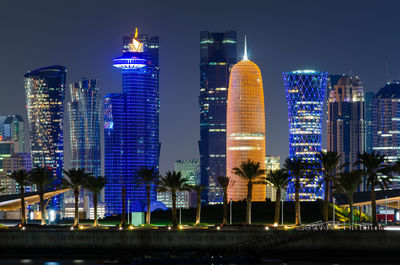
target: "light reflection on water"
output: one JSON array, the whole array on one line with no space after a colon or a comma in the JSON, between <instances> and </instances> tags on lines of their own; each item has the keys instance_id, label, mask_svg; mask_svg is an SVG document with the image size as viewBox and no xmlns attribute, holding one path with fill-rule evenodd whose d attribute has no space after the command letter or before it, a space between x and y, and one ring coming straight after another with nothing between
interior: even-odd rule
<instances>
[{"instance_id":1,"label":"light reflection on water","mask_svg":"<svg viewBox=\"0 0 400 265\"><path fill-rule=\"evenodd\" d=\"M355 262L339 262L315 261L317 260L309 261L294 261L286 262L275 260L265 260L260 262L250 263L246 263L238 262L240 263L224 262L220 263L206 262L198 262L194 261L190 263L184 262L185 263L177 262L166 262L165 265L190 265L194 264L199 265L243 265L247 264L258 265L393 265L400 264L397 262L361 262L363 261ZM130 264L141 265L143 264L148 265L153 263L147 260L146 262L134 261L126 263L114 263L115 261L111 260L107 262L102 261L88 260L46 260L22 259L20 260L0 260L0 265L22 265L20 264L28 265L75 265L79 264L86 265L111 264ZM160 265L165 264L158 261L154 264Z\"/></svg>"}]
</instances>

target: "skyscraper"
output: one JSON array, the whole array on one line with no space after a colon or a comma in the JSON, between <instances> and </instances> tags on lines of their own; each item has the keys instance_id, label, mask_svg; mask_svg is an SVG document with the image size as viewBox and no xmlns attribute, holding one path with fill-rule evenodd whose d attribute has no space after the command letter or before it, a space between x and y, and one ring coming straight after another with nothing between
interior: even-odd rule
<instances>
[{"instance_id":1,"label":"skyscraper","mask_svg":"<svg viewBox=\"0 0 400 265\"><path fill-rule=\"evenodd\" d=\"M29 124L32 162L33 167L42 166L50 167L55 176L61 177L63 166L63 125L64 109L65 87L66 69L62 66L56 65L34 70L25 74L25 86L28 120Z\"/></svg>"},{"instance_id":2,"label":"skyscraper","mask_svg":"<svg viewBox=\"0 0 400 265\"><path fill-rule=\"evenodd\" d=\"M23 153L25 150L25 144L24 137L25 139L24 125L24 121L20 115L9 115L5 116L0 116L0 175L3 171L3 160L9 157L15 153Z\"/></svg>"},{"instance_id":3,"label":"skyscraper","mask_svg":"<svg viewBox=\"0 0 400 265\"><path fill-rule=\"evenodd\" d=\"M365 92L365 119L366 143L365 152L370 153L373 151L373 128L372 124L373 120L373 100L375 96L375 93L371 92L367 92L366 94Z\"/></svg>"},{"instance_id":4,"label":"skyscraper","mask_svg":"<svg viewBox=\"0 0 400 265\"><path fill-rule=\"evenodd\" d=\"M233 179L235 185L230 185L228 189L228 200L238 201L247 198L247 181L232 173L232 169L249 160L259 163L262 169L265 169L265 111L262 78L259 67L254 63L248 60L247 56L246 43L245 44L245 51L243 60L234 65L231 71L229 85L227 111L227 168L226 175ZM253 186L253 201L264 201L266 197L266 188L265 184L261 184Z\"/></svg>"},{"instance_id":5,"label":"skyscraper","mask_svg":"<svg viewBox=\"0 0 400 265\"><path fill-rule=\"evenodd\" d=\"M137 172L143 167L158 169L160 147L159 138L159 103L158 68L153 64L151 55L142 42L138 41L137 30L127 49L122 56L113 60L113 66L121 70L122 74L122 93L107 94L104 98L104 128L105 150L105 175L109 178L105 190L105 200L108 214L121 213L122 189L126 188L126 206L130 201L130 211L143 211L146 203L145 188L137 176ZM156 191L152 188L151 195L152 200L156 200Z\"/></svg>"},{"instance_id":6,"label":"skyscraper","mask_svg":"<svg viewBox=\"0 0 400 265\"><path fill-rule=\"evenodd\" d=\"M200 139L199 144L201 185L208 187L208 191L204 192L202 197L203 203L213 203L222 202L222 191L218 184L217 178L226 174L226 116L230 69L237 61L237 56L236 31L231 31L220 33L213 33L203 30L200 34L200 94L199 98L200 112Z\"/></svg>"},{"instance_id":7,"label":"skyscraper","mask_svg":"<svg viewBox=\"0 0 400 265\"><path fill-rule=\"evenodd\" d=\"M84 169L86 173L90 173L96 177L101 176L101 156L100 133L101 105L101 100L97 80L90 80L84 79L80 81L70 84L70 102L68 103L69 115L69 122L71 154L71 168L80 169ZM88 219L90 218L90 208L92 204L92 195L85 189L80 192L79 203L79 207ZM70 191L65 194L64 203L64 209L65 217L74 217L75 205L73 192Z\"/></svg>"},{"instance_id":8,"label":"skyscraper","mask_svg":"<svg viewBox=\"0 0 400 265\"><path fill-rule=\"evenodd\" d=\"M283 78L285 87L288 106L289 134L289 158L298 158L310 162L318 162L318 154L321 150L322 122L322 117L327 77L327 73L311 70L300 70L291 72L283 72ZM322 177L318 174L313 181L303 185L300 190L300 200L314 200L323 198L323 187L319 186ZM290 179L287 191L287 200L294 200L294 182Z\"/></svg>"},{"instance_id":9,"label":"skyscraper","mask_svg":"<svg viewBox=\"0 0 400 265\"><path fill-rule=\"evenodd\" d=\"M400 82L393 81L388 83L382 88L378 92L373 100L373 121L372 125L373 129L373 151L386 155L387 162L391 163L400 159L400 115L399 117L400 109ZM400 184L398 181L393 182L393 188L399 188Z\"/></svg>"},{"instance_id":10,"label":"skyscraper","mask_svg":"<svg viewBox=\"0 0 400 265\"><path fill-rule=\"evenodd\" d=\"M29 171L32 169L31 154L29 153L14 153L10 156L5 158L2 162L2 172L0 172L0 186L8 188L1 193L1 195L8 195L15 194L19 193L19 186L14 180L8 177L15 171L22 170ZM34 187L30 186L25 188L27 192L32 191Z\"/></svg>"},{"instance_id":11,"label":"skyscraper","mask_svg":"<svg viewBox=\"0 0 400 265\"><path fill-rule=\"evenodd\" d=\"M101 101L97 80L91 80L83 79L82 81L70 84L71 101L68 105L69 109L70 135L71 149L71 167L83 169L87 172L97 177L101 174L101 158L100 135Z\"/></svg>"},{"instance_id":12,"label":"skyscraper","mask_svg":"<svg viewBox=\"0 0 400 265\"><path fill-rule=\"evenodd\" d=\"M10 115L6 116L0 116L0 135L3 141L7 139L12 141L13 143L13 152L16 153L21 153L25 152L25 134L24 121L20 115Z\"/></svg>"},{"instance_id":13,"label":"skyscraper","mask_svg":"<svg viewBox=\"0 0 400 265\"><path fill-rule=\"evenodd\" d=\"M342 75L337 82L329 92L328 107L327 134L327 151L337 152L340 156L340 161L339 166L344 166L343 170L348 172L354 169L353 165L358 159L358 154L364 153L366 144L365 131L365 112L364 91L360 80L356 75L355 77Z\"/></svg>"}]
</instances>

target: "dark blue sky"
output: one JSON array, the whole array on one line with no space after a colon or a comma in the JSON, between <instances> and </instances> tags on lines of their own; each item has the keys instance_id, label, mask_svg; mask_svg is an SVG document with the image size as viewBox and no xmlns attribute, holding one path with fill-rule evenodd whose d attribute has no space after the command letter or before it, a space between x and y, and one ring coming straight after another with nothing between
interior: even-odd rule
<instances>
[{"instance_id":1,"label":"dark blue sky","mask_svg":"<svg viewBox=\"0 0 400 265\"><path fill-rule=\"evenodd\" d=\"M136 25L141 32L160 36L160 96L161 102L160 125L160 140L162 144L160 164L161 172L172 169L174 160L198 158L199 120L198 98L199 92L199 31L204 30L216 31L237 30L239 40L239 56L242 52L244 33L248 38L249 58L260 66L263 78L266 108L267 154L280 155L282 161L288 154L287 108L281 72L304 68L324 70L333 73L351 73L359 75L367 91L377 91L386 83L385 60L389 60L390 78L399 78L400 56L400 1L324 1L265 1L206 0L198 1L133 1L70 0L66 1L31 1L1 0L0 5L0 114L18 113L26 117L23 75L29 70L53 64L65 65L68 70L67 83L76 81L83 77L99 79L101 94L121 91L121 74L112 67L112 58L121 55L122 36L133 32ZM65 123L66 165L69 166L68 127Z\"/></svg>"}]
</instances>

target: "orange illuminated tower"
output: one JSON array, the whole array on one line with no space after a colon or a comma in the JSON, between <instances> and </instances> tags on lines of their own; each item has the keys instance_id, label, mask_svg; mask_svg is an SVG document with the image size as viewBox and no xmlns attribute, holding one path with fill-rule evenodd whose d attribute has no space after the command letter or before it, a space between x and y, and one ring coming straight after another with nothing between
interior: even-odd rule
<instances>
[{"instance_id":1,"label":"orange illuminated tower","mask_svg":"<svg viewBox=\"0 0 400 265\"><path fill-rule=\"evenodd\" d=\"M239 177L232 173L232 169L240 166L241 162L248 160L259 162L263 169L265 169L265 116L262 77L259 67L254 63L248 60L247 55L246 40L243 60L234 65L231 71L229 83L227 111L227 176L234 180L234 184L229 187L228 192L228 199L235 201L244 200L247 196L247 182ZM264 201L266 196L266 189L265 185L259 184L253 186L253 201Z\"/></svg>"}]
</instances>

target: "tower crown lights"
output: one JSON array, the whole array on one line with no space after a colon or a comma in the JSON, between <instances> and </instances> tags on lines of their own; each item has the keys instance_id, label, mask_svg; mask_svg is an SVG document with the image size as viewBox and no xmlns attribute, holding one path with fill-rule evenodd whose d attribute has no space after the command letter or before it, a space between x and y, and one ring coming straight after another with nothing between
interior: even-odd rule
<instances>
[{"instance_id":1,"label":"tower crown lights","mask_svg":"<svg viewBox=\"0 0 400 265\"><path fill-rule=\"evenodd\" d=\"M133 39L132 38L132 42L133 43L129 44L129 52L143 52L143 43L142 43L137 40L138 34L138 30L139 29L135 28L135 35Z\"/></svg>"},{"instance_id":2,"label":"tower crown lights","mask_svg":"<svg viewBox=\"0 0 400 265\"><path fill-rule=\"evenodd\" d=\"M122 57L120 57L113 59L113 66L120 69L132 69L130 70L139 69L145 67L147 62L146 59L141 56L140 53L143 53L143 43L142 43L137 40L138 34L138 30L136 27L134 38L132 39L132 43L129 44L129 50L128 52L124 52Z\"/></svg>"}]
</instances>

